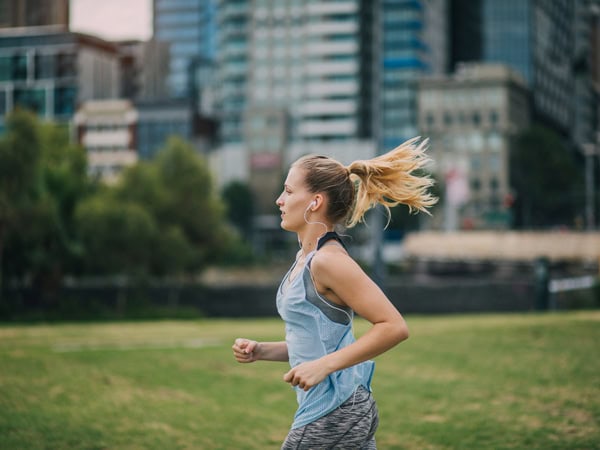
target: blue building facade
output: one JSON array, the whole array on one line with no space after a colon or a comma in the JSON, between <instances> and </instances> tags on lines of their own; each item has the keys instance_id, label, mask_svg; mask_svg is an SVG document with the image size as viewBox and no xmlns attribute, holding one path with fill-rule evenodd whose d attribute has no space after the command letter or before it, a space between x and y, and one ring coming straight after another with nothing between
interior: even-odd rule
<instances>
[{"instance_id":1,"label":"blue building facade","mask_svg":"<svg viewBox=\"0 0 600 450\"><path fill-rule=\"evenodd\" d=\"M193 139L193 112L188 102L184 100L165 100L167 101L145 102L138 102L136 106L138 117L136 138L138 155L139 159L146 160L152 159L159 150L163 148L168 140L170 136L177 136L182 139L189 141Z\"/></svg>"},{"instance_id":2,"label":"blue building facade","mask_svg":"<svg viewBox=\"0 0 600 450\"><path fill-rule=\"evenodd\" d=\"M167 87L170 97L179 98L186 97L193 88L195 73L199 61L211 61L215 59L216 45L216 0L154 0L153 8L154 16L153 20L154 38L160 41L169 43L170 60L167 81Z\"/></svg>"},{"instance_id":3,"label":"blue building facade","mask_svg":"<svg viewBox=\"0 0 600 450\"><path fill-rule=\"evenodd\" d=\"M219 32L218 41L219 55L217 55L218 77L220 88L220 100L219 105L221 125L221 139L224 144L240 144L243 140L243 116L247 103L246 89L249 78L249 70L250 66L248 37L250 33L252 2L248 0L218 0L218 20Z\"/></svg>"},{"instance_id":4,"label":"blue building facade","mask_svg":"<svg viewBox=\"0 0 600 450\"><path fill-rule=\"evenodd\" d=\"M425 74L444 73L446 69L446 51L448 14L445 0L434 2L422 0L380 0L378 28L382 32L379 38L380 66L379 108L380 114L379 146L384 150L389 150L417 134L417 93L416 82Z\"/></svg>"}]
</instances>

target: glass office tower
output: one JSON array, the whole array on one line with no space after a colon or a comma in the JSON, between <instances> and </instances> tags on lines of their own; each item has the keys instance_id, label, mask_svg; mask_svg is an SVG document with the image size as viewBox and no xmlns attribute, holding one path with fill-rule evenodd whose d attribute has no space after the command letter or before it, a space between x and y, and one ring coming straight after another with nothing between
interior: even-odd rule
<instances>
[{"instance_id":1,"label":"glass office tower","mask_svg":"<svg viewBox=\"0 0 600 450\"><path fill-rule=\"evenodd\" d=\"M393 148L402 142L418 134L417 124L416 81L425 74L443 74L447 68L448 19L447 2L443 0L434 1L420 0L380 0L378 24L376 29L381 30L378 46L380 66L379 106L380 136L379 143L380 151Z\"/></svg>"},{"instance_id":2,"label":"glass office tower","mask_svg":"<svg viewBox=\"0 0 600 450\"><path fill-rule=\"evenodd\" d=\"M220 139L225 144L238 144L242 142L243 128L243 114L246 104L246 91L249 67L249 31L251 4L251 0L219 0L217 6L217 23L219 27L217 65L217 76L220 94L218 101L220 116Z\"/></svg>"},{"instance_id":3,"label":"glass office tower","mask_svg":"<svg viewBox=\"0 0 600 450\"><path fill-rule=\"evenodd\" d=\"M170 56L169 71L167 78L167 87L170 97L181 98L187 96L193 87L194 73L199 61L211 61L215 58L216 38L216 0L154 0L153 20L154 38L159 41L169 43L169 52Z\"/></svg>"},{"instance_id":4,"label":"glass office tower","mask_svg":"<svg viewBox=\"0 0 600 450\"><path fill-rule=\"evenodd\" d=\"M480 47L468 47L469 52L454 52L454 65L467 61L494 62L506 64L517 71L526 81L533 94L533 110L535 119L546 124L565 135L569 134L573 112L573 82L572 59L574 48L574 2L569 0L456 0L453 3L453 46L457 47L460 42L481 42ZM479 15L473 15L471 11L477 11Z\"/></svg>"}]
</instances>

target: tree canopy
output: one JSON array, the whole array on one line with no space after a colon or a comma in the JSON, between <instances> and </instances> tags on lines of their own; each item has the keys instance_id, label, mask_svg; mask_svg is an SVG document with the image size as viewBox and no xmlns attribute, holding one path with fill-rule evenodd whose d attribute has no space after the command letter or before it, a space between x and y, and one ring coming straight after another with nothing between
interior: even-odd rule
<instances>
[{"instance_id":1,"label":"tree canopy","mask_svg":"<svg viewBox=\"0 0 600 450\"><path fill-rule=\"evenodd\" d=\"M82 147L71 142L67 127L40 121L32 113L17 111L6 117L6 133L0 137L0 263L0 273L6 277L29 281L42 289L59 284L64 275L102 275L123 274L135 276L181 274L195 274L211 262L222 259L236 240L226 222L225 206L215 190L207 164L187 142L173 137L152 161L140 162L125 170L116 185L105 185L88 178L86 152Z\"/></svg>"},{"instance_id":2,"label":"tree canopy","mask_svg":"<svg viewBox=\"0 0 600 450\"><path fill-rule=\"evenodd\" d=\"M516 228L538 228L561 225L571 226L581 206L582 176L576 165L576 155L567 147L556 133L537 124L518 135L510 152L510 184L515 194L514 211Z\"/></svg>"}]
</instances>

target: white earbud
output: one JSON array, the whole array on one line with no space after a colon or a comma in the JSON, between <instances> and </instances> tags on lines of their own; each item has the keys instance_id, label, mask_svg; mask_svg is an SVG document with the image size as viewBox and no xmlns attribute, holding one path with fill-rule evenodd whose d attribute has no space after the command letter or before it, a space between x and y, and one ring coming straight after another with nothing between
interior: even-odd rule
<instances>
[{"instance_id":1,"label":"white earbud","mask_svg":"<svg viewBox=\"0 0 600 450\"><path fill-rule=\"evenodd\" d=\"M305 211L308 212L312 207L317 205L317 201L315 200L313 200L307 207Z\"/></svg>"}]
</instances>

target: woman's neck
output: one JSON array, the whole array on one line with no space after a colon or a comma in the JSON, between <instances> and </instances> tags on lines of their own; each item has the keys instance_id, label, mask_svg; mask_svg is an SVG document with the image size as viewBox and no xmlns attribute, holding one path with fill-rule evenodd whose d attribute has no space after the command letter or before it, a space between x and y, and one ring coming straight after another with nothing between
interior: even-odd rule
<instances>
[{"instance_id":1,"label":"woman's neck","mask_svg":"<svg viewBox=\"0 0 600 450\"><path fill-rule=\"evenodd\" d=\"M304 230L298 233L299 241L301 245L302 252L304 256L308 255L311 252L316 249L319 238L326 234L325 233L333 230L333 227L329 226L325 229L324 224L312 224Z\"/></svg>"}]
</instances>

